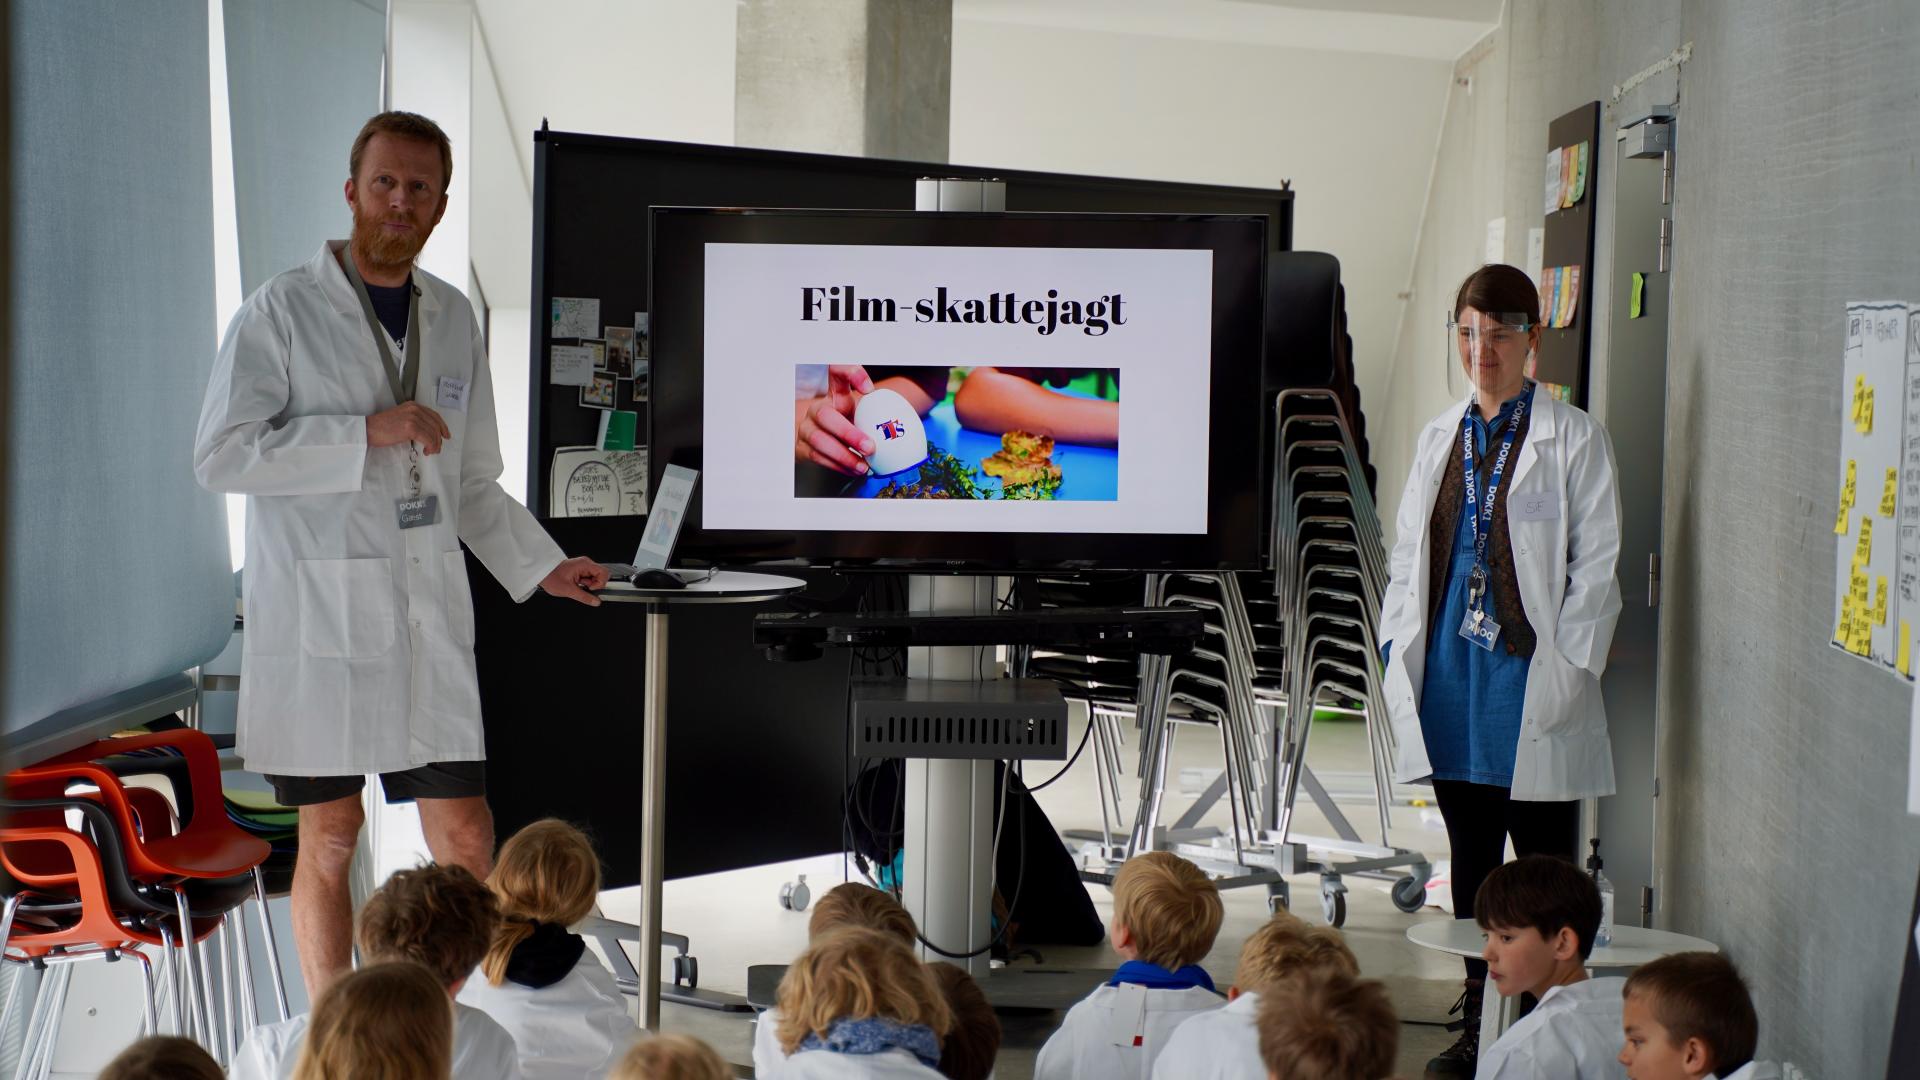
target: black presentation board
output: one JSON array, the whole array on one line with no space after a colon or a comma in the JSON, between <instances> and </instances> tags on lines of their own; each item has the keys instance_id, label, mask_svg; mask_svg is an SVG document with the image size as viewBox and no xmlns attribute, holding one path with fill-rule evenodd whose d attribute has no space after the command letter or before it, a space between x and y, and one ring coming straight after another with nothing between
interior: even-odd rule
<instances>
[{"instance_id":1,"label":"black presentation board","mask_svg":"<svg viewBox=\"0 0 1920 1080\"><path fill-rule=\"evenodd\" d=\"M535 133L529 506L567 553L616 562L632 558L643 517L551 518L548 483L552 449L594 442L598 418L580 405L577 389L548 385L549 303L555 296L599 299L602 323L620 324L646 307L648 207L658 205L912 210L917 178L1003 179L1009 211L1262 214L1274 250L1292 250L1293 192L1066 175L641 140L543 130ZM789 609L786 603L689 608L674 615L670 648L666 876L676 878L838 851L847 685L844 657L790 665L767 662L749 645L752 613ZM516 606L476 561L469 560L475 598L481 700L489 753L489 801L501 837L542 816L563 816L592 830L611 888L638 882L643 620L640 609L592 609L538 595ZM828 574L805 574L817 583L798 604L829 598L846 586Z\"/></svg>"}]
</instances>

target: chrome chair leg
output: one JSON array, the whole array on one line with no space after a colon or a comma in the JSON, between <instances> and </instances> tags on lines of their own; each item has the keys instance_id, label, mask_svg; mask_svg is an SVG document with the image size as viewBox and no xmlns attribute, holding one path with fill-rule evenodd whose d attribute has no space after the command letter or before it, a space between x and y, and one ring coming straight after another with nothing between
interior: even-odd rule
<instances>
[{"instance_id":1,"label":"chrome chair leg","mask_svg":"<svg viewBox=\"0 0 1920 1080\"><path fill-rule=\"evenodd\" d=\"M246 922L243 913L238 907L233 915L232 928L236 938L236 948L238 995L241 1027L235 1033L235 1053L247 1036L260 1023L256 995L257 991L252 969Z\"/></svg>"},{"instance_id":2,"label":"chrome chair leg","mask_svg":"<svg viewBox=\"0 0 1920 1080\"><path fill-rule=\"evenodd\" d=\"M286 989L270 914L267 894L261 869L257 866L252 870L270 976L280 1020L285 1021L291 1017Z\"/></svg>"}]
</instances>

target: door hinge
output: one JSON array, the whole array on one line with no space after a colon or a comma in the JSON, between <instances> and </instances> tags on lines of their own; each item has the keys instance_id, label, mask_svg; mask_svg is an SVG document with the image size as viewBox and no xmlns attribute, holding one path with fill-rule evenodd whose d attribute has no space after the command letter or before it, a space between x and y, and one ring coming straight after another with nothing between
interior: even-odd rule
<instances>
[{"instance_id":1,"label":"door hinge","mask_svg":"<svg viewBox=\"0 0 1920 1080\"><path fill-rule=\"evenodd\" d=\"M1658 775L1652 779L1652 797L1657 798L1660 796L1660 781Z\"/></svg>"},{"instance_id":2,"label":"door hinge","mask_svg":"<svg viewBox=\"0 0 1920 1080\"><path fill-rule=\"evenodd\" d=\"M1651 927L1651 918L1654 908L1654 891L1652 886L1642 886L1641 905L1642 927Z\"/></svg>"},{"instance_id":3,"label":"door hinge","mask_svg":"<svg viewBox=\"0 0 1920 1080\"><path fill-rule=\"evenodd\" d=\"M1658 272L1665 273L1669 271L1672 242L1672 218L1661 217L1659 225L1657 267Z\"/></svg>"},{"instance_id":4,"label":"door hinge","mask_svg":"<svg viewBox=\"0 0 1920 1080\"><path fill-rule=\"evenodd\" d=\"M1661 562L1659 553L1649 554L1648 573L1647 606L1652 607L1658 606L1660 598L1660 586Z\"/></svg>"}]
</instances>

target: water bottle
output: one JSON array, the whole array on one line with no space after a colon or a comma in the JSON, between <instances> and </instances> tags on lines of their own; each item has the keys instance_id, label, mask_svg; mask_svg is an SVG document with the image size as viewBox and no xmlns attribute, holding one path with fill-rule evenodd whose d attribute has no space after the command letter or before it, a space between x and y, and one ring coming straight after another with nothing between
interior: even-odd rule
<instances>
[{"instance_id":1,"label":"water bottle","mask_svg":"<svg viewBox=\"0 0 1920 1080\"><path fill-rule=\"evenodd\" d=\"M1614 920L1615 902L1614 886L1603 873L1603 862L1598 853L1600 842L1598 838L1590 839L1591 853L1585 865L1599 892L1602 906L1602 918L1594 940L1594 947L1605 947L1611 944Z\"/></svg>"}]
</instances>

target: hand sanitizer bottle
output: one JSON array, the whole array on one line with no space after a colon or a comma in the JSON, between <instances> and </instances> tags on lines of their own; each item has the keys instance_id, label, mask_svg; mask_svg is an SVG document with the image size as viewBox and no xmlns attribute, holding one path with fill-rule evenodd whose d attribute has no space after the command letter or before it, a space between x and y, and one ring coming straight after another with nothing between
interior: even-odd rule
<instances>
[{"instance_id":1,"label":"hand sanitizer bottle","mask_svg":"<svg viewBox=\"0 0 1920 1080\"><path fill-rule=\"evenodd\" d=\"M1595 947L1605 947L1611 944L1613 933L1615 902L1614 888L1603 872L1603 862L1598 853L1600 841L1595 838L1590 840L1591 850L1586 866L1598 889L1602 904L1602 918L1594 942Z\"/></svg>"}]
</instances>

